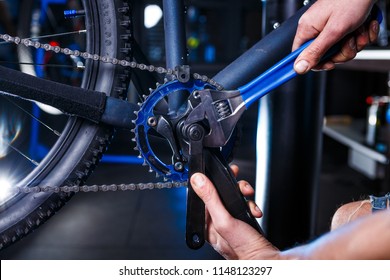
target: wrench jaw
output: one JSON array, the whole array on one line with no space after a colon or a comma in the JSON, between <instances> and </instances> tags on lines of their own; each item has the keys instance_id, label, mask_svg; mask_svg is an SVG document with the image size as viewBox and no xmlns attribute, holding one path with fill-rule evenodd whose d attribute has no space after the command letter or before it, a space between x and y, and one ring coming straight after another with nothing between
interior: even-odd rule
<instances>
[{"instance_id":1,"label":"wrench jaw","mask_svg":"<svg viewBox=\"0 0 390 280\"><path fill-rule=\"evenodd\" d=\"M189 101L193 109L190 113L185 122L185 127L198 122L206 122L207 132L204 138L203 144L205 147L218 148L225 146L229 140L235 128L237 123L246 109L246 107L239 91L219 91L207 89L195 92L190 97Z\"/></svg>"},{"instance_id":2,"label":"wrench jaw","mask_svg":"<svg viewBox=\"0 0 390 280\"><path fill-rule=\"evenodd\" d=\"M226 208L234 217L247 223L259 232L263 234L263 232L256 220L251 214L246 201L239 188L236 179L231 171L227 161L222 153L221 147L225 146L229 140L234 130L236 125L246 108L241 95L240 91L218 91L207 89L194 92L189 99L192 110L185 120L183 127L183 136L188 139L189 147L189 179L195 172L200 172L207 175L214 184L221 199ZM203 202L192 189L190 182L188 182L187 209L186 241L188 246L193 249L198 249L203 246L205 239L205 207Z\"/></svg>"},{"instance_id":3,"label":"wrench jaw","mask_svg":"<svg viewBox=\"0 0 390 280\"><path fill-rule=\"evenodd\" d=\"M141 104L140 109L136 112L137 118L134 123L135 127L133 130L134 134L133 140L136 144L136 149L139 153L139 157L144 159L144 165L149 167L149 172L155 172L157 176L162 176L165 181L185 182L188 178L188 141L182 136L181 131L182 122L192 109L188 100L182 106L175 115L170 114L169 110L163 110L160 105L168 99L170 94L180 92L188 92L188 97L194 92L211 86L209 84L199 80L190 80L185 83L175 80L158 86L149 96L145 96L145 101ZM172 156L168 158L164 155L170 152ZM160 139L154 142L155 137ZM167 145L161 144L163 142L167 143Z\"/></svg>"}]
</instances>

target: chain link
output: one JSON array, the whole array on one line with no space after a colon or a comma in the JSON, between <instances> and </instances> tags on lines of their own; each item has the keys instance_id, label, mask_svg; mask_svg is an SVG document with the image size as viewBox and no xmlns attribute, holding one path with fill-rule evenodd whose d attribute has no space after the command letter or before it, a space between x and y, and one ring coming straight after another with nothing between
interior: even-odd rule
<instances>
[{"instance_id":1,"label":"chain link","mask_svg":"<svg viewBox=\"0 0 390 280\"><path fill-rule=\"evenodd\" d=\"M172 79L177 79L178 74L176 70L171 69L167 69L163 67L158 67L151 65L140 64L136 62L132 61L122 60L106 56L101 56L97 54L91 54L87 52L83 52L76 50L72 50L68 48L63 48L59 46L53 46L49 44L43 44L37 41L25 38L25 39L15 36L11 36L7 34L0 34L0 39L4 40L4 41L18 45L23 45L26 47L32 47L38 49L42 49L48 52L51 51L51 52L60 53L70 56L81 57L87 60L88 59L96 61L101 61L104 63L109 63L115 65L119 65L123 67L129 67L133 69L139 69L143 71L155 72L159 74L164 74L168 75L172 77ZM201 75L197 73L193 73L192 75L194 79L198 79L210 84L219 90L223 90L223 86L217 83L215 80L211 79L205 75Z\"/></svg>"},{"instance_id":2,"label":"chain link","mask_svg":"<svg viewBox=\"0 0 390 280\"><path fill-rule=\"evenodd\" d=\"M159 74L169 75L173 79L177 79L178 71L171 69L167 69L163 67L158 67L151 65L140 64L133 61L122 60L106 56L101 56L97 54L92 54L58 46L53 46L49 44L43 44L37 41L29 39L23 39L19 37L6 34L0 34L0 38L6 42L13 43L17 45L22 45L26 47L31 47L37 49L42 49L48 52L61 53L70 56L81 57L87 60L88 59L105 63L110 63L114 65L118 65L124 67L129 67L133 69L139 69L143 71L155 72ZM173 188L183 187L187 186L187 182L158 182L156 183L118 184L107 185L75 186L63 186L59 187L47 186L21 187L17 187L17 190L22 193L30 193L51 192L56 193L63 192L67 193L74 192L96 192L145 190ZM215 81L205 75L201 75L197 73L192 73L193 78L210 84L218 90L223 90L223 87Z\"/></svg>"},{"instance_id":3,"label":"chain link","mask_svg":"<svg viewBox=\"0 0 390 280\"><path fill-rule=\"evenodd\" d=\"M74 193L81 192L98 192L121 191L149 190L158 189L167 189L185 187L187 186L187 182L159 182L155 183L120 184L100 185L67 186L56 187L50 186L45 186L23 187L17 187L17 190L22 193L32 193L51 192L56 193L63 192L67 193L74 192Z\"/></svg>"}]
</instances>

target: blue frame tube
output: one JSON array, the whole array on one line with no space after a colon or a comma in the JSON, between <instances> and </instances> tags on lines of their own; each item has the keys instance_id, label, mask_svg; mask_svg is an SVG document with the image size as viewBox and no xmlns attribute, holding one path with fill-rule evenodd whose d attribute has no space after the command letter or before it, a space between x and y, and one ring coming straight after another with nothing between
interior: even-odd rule
<instances>
[{"instance_id":1,"label":"blue frame tube","mask_svg":"<svg viewBox=\"0 0 390 280\"><path fill-rule=\"evenodd\" d=\"M183 0L163 0L164 23L165 33L165 49L170 51L166 51L166 68L173 69L177 66L188 65L186 43L187 41L185 29L185 10ZM176 112L187 98L187 96L180 92L169 95L169 108L170 112Z\"/></svg>"},{"instance_id":2,"label":"blue frame tube","mask_svg":"<svg viewBox=\"0 0 390 280\"><path fill-rule=\"evenodd\" d=\"M287 20L278 28L263 38L251 48L217 74L214 78L217 82L225 87L225 89L235 89L249 82L258 76L259 73L263 73L273 66L275 62L280 61L290 54L299 19L315 1L312 1L311 4L305 6Z\"/></svg>"}]
</instances>

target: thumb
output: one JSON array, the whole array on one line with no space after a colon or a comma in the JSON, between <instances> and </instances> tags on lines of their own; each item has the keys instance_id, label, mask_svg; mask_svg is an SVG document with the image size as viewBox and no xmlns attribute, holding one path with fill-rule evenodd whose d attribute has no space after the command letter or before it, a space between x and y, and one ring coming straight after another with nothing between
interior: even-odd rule
<instances>
[{"instance_id":1,"label":"thumb","mask_svg":"<svg viewBox=\"0 0 390 280\"><path fill-rule=\"evenodd\" d=\"M327 28L325 28L311 44L299 55L294 64L294 70L299 74L303 74L307 73L310 69L314 68L320 61L321 59L330 48L337 43L336 39L331 37Z\"/></svg>"},{"instance_id":2,"label":"thumb","mask_svg":"<svg viewBox=\"0 0 390 280\"><path fill-rule=\"evenodd\" d=\"M224 206L218 194L216 189L213 184L204 174L200 173L196 173L191 176L190 181L192 187L196 194L202 199L210 214L212 220L217 221L223 221L227 219L232 218Z\"/></svg>"}]
</instances>

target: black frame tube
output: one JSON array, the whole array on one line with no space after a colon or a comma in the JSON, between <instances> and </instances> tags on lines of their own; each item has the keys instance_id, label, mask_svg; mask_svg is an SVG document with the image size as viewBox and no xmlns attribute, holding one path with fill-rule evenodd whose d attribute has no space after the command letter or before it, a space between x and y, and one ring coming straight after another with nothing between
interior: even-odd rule
<instances>
[{"instance_id":1,"label":"black frame tube","mask_svg":"<svg viewBox=\"0 0 390 280\"><path fill-rule=\"evenodd\" d=\"M286 56L291 53L292 43L295 36L295 32L297 28L298 22L303 13L312 5L310 3L302 8L295 14L284 22L281 26L263 38L251 48L217 74L213 79L225 87L225 89L235 89L245 84L268 69ZM313 4L316 1L312 1Z\"/></svg>"}]
</instances>

